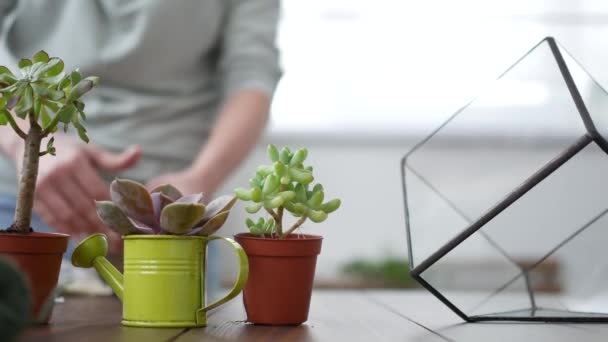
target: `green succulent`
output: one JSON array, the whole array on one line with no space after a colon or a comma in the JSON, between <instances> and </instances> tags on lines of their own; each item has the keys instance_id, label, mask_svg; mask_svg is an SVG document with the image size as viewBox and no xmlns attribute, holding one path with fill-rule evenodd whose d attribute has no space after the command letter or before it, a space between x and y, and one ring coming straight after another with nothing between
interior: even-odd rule
<instances>
[{"instance_id":1,"label":"green succulent","mask_svg":"<svg viewBox=\"0 0 608 342\"><path fill-rule=\"evenodd\" d=\"M267 152L272 164L259 166L254 176L249 180L249 189L241 188L234 189L236 196L241 200L251 202L245 209L250 214L258 213L262 208L272 217L267 220L261 218L256 222L250 219L246 223L252 235L276 235L280 238L284 238L298 228L308 219L316 223L322 222L327 219L328 215L338 209L341 203L340 199L334 199L324 202L325 194L323 186L319 183L312 185L314 179L312 166L305 166L304 163L308 155L307 149L301 148L293 152L286 146L279 151L276 146L272 144L268 146ZM288 229L284 231L282 225L284 210L299 218L295 224Z\"/></svg>"}]
</instances>

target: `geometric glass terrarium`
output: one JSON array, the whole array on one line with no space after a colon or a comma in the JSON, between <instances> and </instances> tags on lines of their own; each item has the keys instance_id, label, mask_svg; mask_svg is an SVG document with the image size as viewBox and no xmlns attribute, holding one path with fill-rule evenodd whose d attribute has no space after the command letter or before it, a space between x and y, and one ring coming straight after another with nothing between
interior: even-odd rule
<instances>
[{"instance_id":1,"label":"geometric glass terrarium","mask_svg":"<svg viewBox=\"0 0 608 342\"><path fill-rule=\"evenodd\" d=\"M548 36L504 73L478 97L452 116L428 137L415 146L402 160L402 176L411 274L417 281L466 321L514 320L519 321L608 322L608 105L608 94L562 46Z\"/></svg>"}]
</instances>

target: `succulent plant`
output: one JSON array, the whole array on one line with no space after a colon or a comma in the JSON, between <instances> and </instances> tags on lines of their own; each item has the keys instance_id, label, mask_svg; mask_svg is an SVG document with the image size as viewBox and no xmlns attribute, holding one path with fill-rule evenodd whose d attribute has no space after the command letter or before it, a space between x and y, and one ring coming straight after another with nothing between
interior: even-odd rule
<instances>
[{"instance_id":1,"label":"succulent plant","mask_svg":"<svg viewBox=\"0 0 608 342\"><path fill-rule=\"evenodd\" d=\"M324 203L324 187L319 183L312 186L314 179L312 166L303 166L308 154L306 148L301 148L293 152L287 146L279 151L276 146L270 144L267 150L268 156L273 163L272 165L263 165L258 167L254 176L249 182L249 189L239 188L235 189L235 194L240 200L253 202L245 208L248 213L255 214L263 208L271 217L267 219L259 218L256 222L248 218L246 223L252 235L269 235L284 238L298 228L308 219L316 223L326 220L329 214L338 209L341 203L340 199L333 199ZM283 228L283 215L285 210L299 218L291 227L285 230Z\"/></svg>"},{"instance_id":2,"label":"succulent plant","mask_svg":"<svg viewBox=\"0 0 608 342\"><path fill-rule=\"evenodd\" d=\"M97 214L107 227L123 235L146 234L203 235L208 236L219 230L226 221L230 210L236 201L236 197L227 195L218 197L206 205L203 202L203 194L201 193L183 196L180 191L171 185L167 184L159 186L149 192L144 185L131 180L117 179L112 182L110 187L111 201L96 201Z\"/></svg>"},{"instance_id":3,"label":"succulent plant","mask_svg":"<svg viewBox=\"0 0 608 342\"><path fill-rule=\"evenodd\" d=\"M56 132L59 124L63 124L64 132L71 126L75 128L80 138L85 142L89 141L85 128L82 123L86 118L84 111L85 105L81 97L99 83L99 78L95 76L83 77L78 70L68 73L64 72L64 63L59 57L50 57L45 51L39 51L30 59L21 59L18 64L20 71L19 78L5 66L0 66L0 125L10 125L18 136L25 141L23 168L19 183L19 188L15 213L15 223L6 231L25 233L31 231L31 221L34 195L40 157L46 155L55 155L56 150L53 144L54 140L52 134ZM30 128L26 131L22 130L16 120L26 120ZM50 136L43 151L40 150L42 140Z\"/></svg>"}]
</instances>

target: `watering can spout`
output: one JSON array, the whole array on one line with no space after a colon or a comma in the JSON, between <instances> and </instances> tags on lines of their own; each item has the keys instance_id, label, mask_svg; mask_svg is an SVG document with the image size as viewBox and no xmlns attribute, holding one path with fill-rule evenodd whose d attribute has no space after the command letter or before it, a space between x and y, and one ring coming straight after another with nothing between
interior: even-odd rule
<instances>
[{"instance_id":1,"label":"watering can spout","mask_svg":"<svg viewBox=\"0 0 608 342\"><path fill-rule=\"evenodd\" d=\"M97 233L88 237L81 242L74 251L72 255L72 264L77 267L87 268L94 267L97 271L112 289L118 298L122 300L123 294L123 275L105 258L108 248L108 244L106 236L103 234Z\"/></svg>"}]
</instances>

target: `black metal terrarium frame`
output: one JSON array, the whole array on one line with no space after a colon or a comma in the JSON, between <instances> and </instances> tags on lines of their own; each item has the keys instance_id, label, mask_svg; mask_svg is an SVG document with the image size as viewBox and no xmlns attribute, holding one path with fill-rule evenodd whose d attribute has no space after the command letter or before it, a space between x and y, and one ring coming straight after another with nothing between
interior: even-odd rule
<instances>
[{"instance_id":1,"label":"black metal terrarium frame","mask_svg":"<svg viewBox=\"0 0 608 342\"><path fill-rule=\"evenodd\" d=\"M445 295L444 290L438 288L422 277L423 273L521 198L525 195L591 143L595 144L608 155L608 142L598 131L591 116L560 48L553 38L547 37L539 43L498 78L506 74L530 53L542 44L547 44L553 57L586 131L583 135L573 140L571 144L543 166L532 173L521 183L504 196L495 204L475 219L464 229L451 238L444 244L419 262L413 263L413 244L410 217L410 206L408 202L408 189L406 183L406 177L408 165L408 159L470 105L470 103L455 113L430 135L419 143L403 157L401 165L405 215L409 259L412 277L460 317L468 322L487 321L531 321L554 322L608 322L608 314L582 313L572 314L567 310L562 313L546 315L537 305L534 291L530 288L529 271L539 264L566 243L575 237L600 218L606 211L595 217L589 218L587 222L547 253L542 256L536 263L520 269L527 287L524 291L528 294L529 311L524 315L505 312L480 315L474 315L467 313ZM459 211L454 205L430 184L426 184L436 195L455 211ZM497 250L500 246L491 241ZM420 178L424 180L423 175L415 175Z\"/></svg>"}]
</instances>

